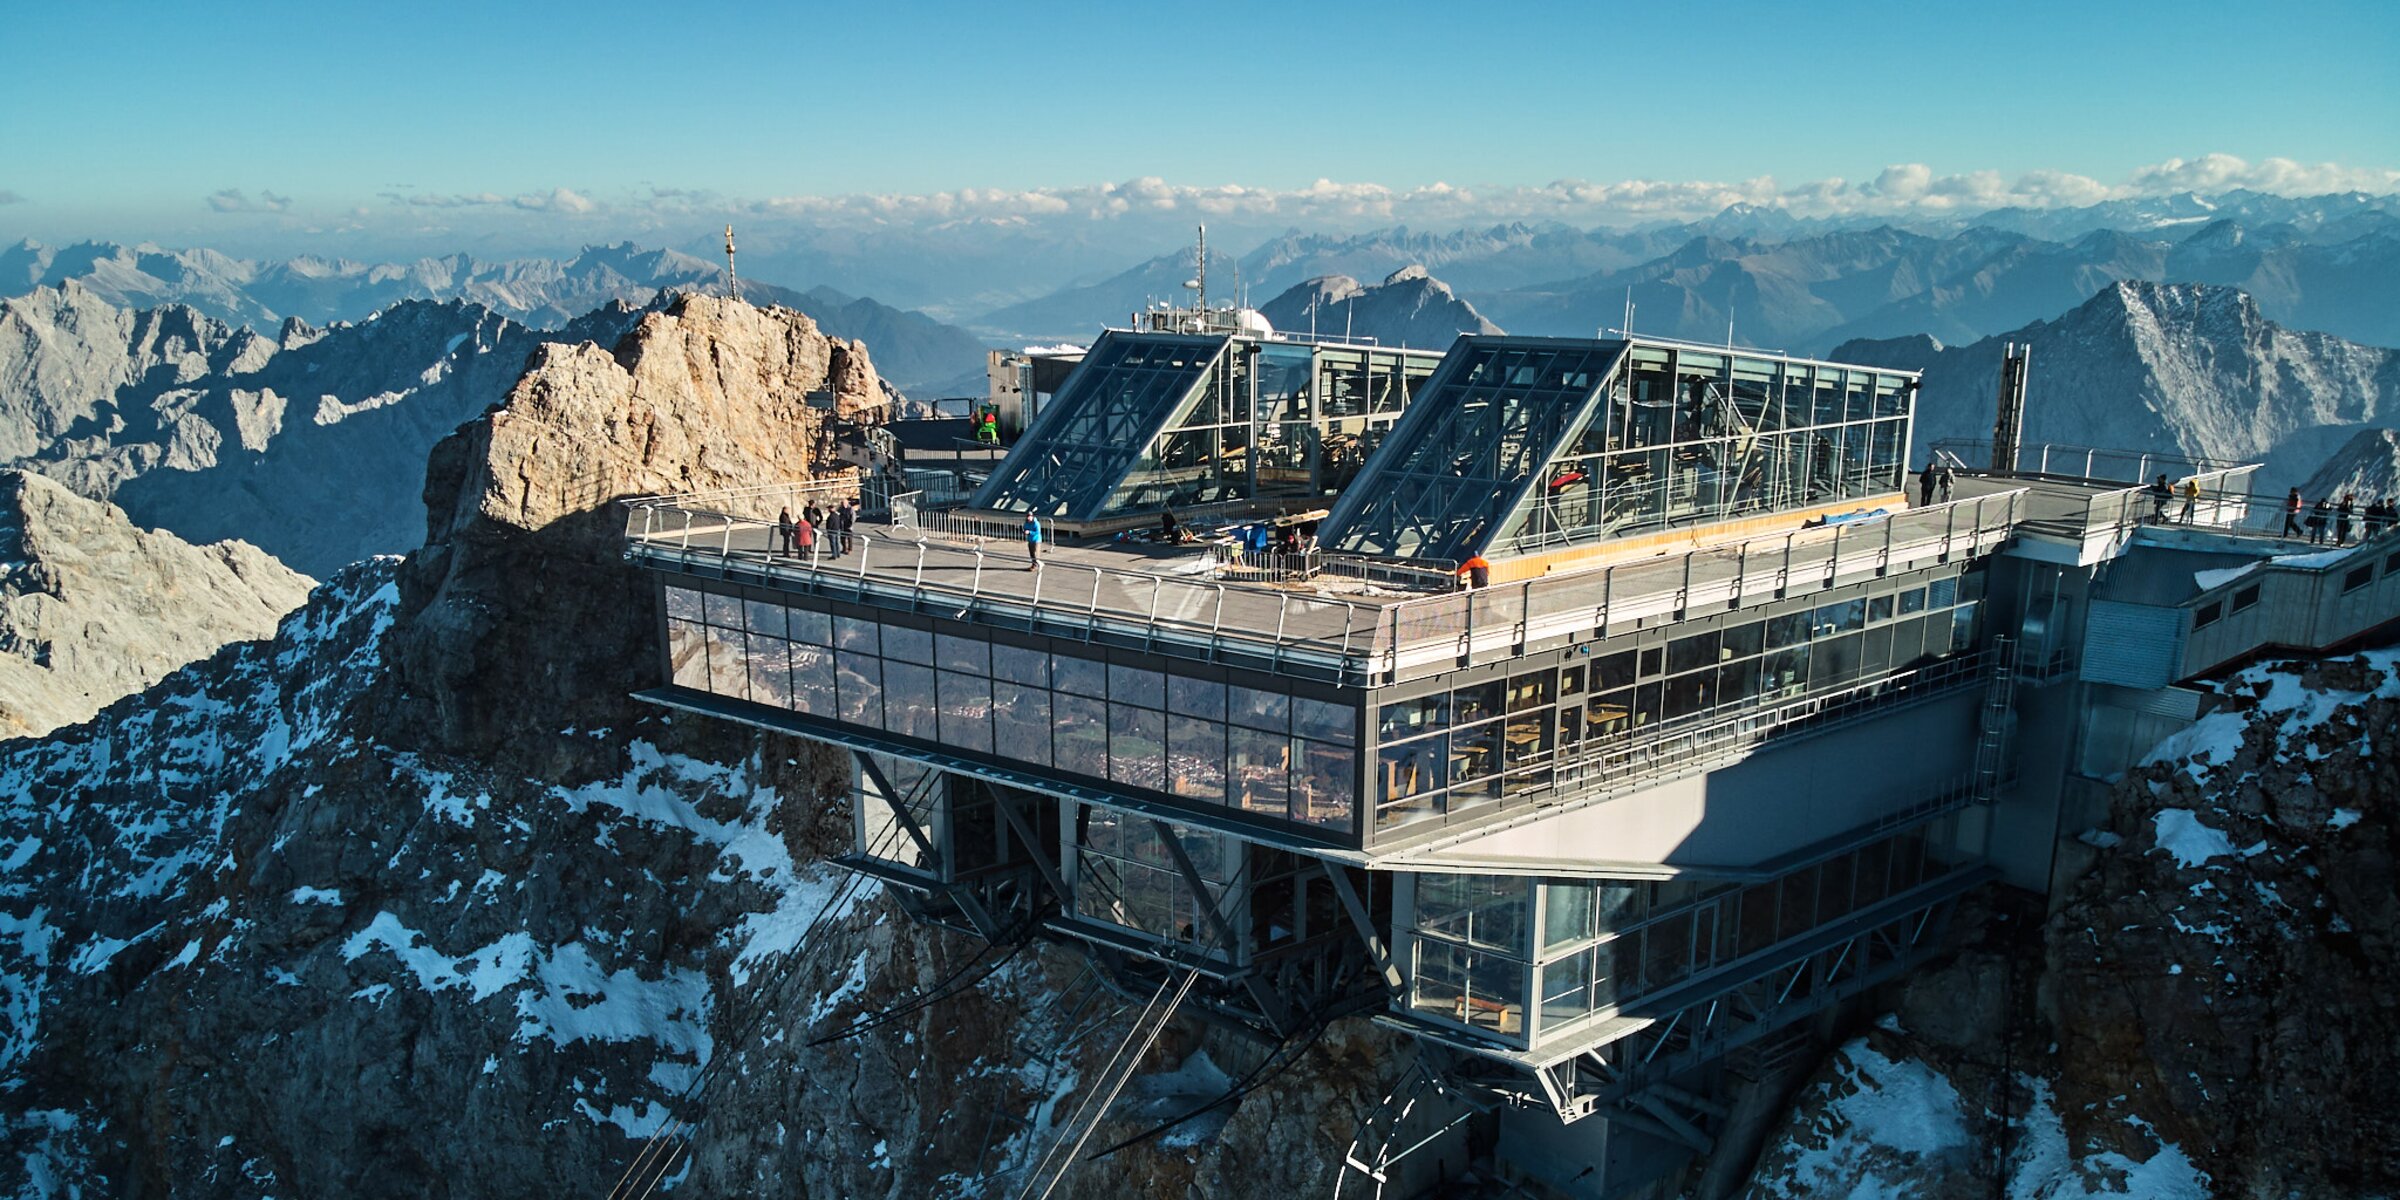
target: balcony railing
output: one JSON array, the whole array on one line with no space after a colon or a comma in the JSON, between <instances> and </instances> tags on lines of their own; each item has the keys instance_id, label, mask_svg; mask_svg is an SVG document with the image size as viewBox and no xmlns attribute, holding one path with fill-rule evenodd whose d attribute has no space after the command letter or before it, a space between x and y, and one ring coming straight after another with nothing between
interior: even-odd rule
<instances>
[{"instance_id":1,"label":"balcony railing","mask_svg":"<svg viewBox=\"0 0 2400 1200\"><path fill-rule=\"evenodd\" d=\"M2022 489L1912 509L1871 520L1759 536L1657 557L1464 592L1398 598L1371 594L1348 596L1244 585L1162 571L1047 557L1029 572L1013 538L953 516L940 532L886 525L852 532L853 553L834 557L824 534L806 555L787 552L774 520L670 500L644 500L627 508L627 554L791 590L825 592L876 604L974 619L1211 661L1227 661L1354 686L1370 686L1523 655L1531 646L1700 610L1721 611L1989 552L2008 540L2024 516ZM739 507L778 503L764 488Z\"/></svg>"}]
</instances>

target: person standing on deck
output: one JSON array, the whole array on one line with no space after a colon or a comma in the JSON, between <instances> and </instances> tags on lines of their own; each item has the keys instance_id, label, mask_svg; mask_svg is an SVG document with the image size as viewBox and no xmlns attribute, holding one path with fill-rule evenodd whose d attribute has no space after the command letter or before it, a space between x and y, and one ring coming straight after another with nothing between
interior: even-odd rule
<instances>
[{"instance_id":1,"label":"person standing on deck","mask_svg":"<svg viewBox=\"0 0 2400 1200\"><path fill-rule=\"evenodd\" d=\"M1945 503L1951 501L1955 484L1955 473L1946 462L1939 466L1938 476L1940 500Z\"/></svg>"},{"instance_id":2,"label":"person standing on deck","mask_svg":"<svg viewBox=\"0 0 2400 1200\"><path fill-rule=\"evenodd\" d=\"M2311 508L2307 523L2309 528L2309 541L2313 544L2322 544L2325 537L2330 508L2329 500L2321 497Z\"/></svg>"},{"instance_id":3,"label":"person standing on deck","mask_svg":"<svg viewBox=\"0 0 2400 1200\"><path fill-rule=\"evenodd\" d=\"M1489 587L1490 580L1490 564L1479 554L1475 554L1459 566L1458 572L1466 575L1469 590L1481 590Z\"/></svg>"},{"instance_id":4,"label":"person standing on deck","mask_svg":"<svg viewBox=\"0 0 2400 1200\"><path fill-rule=\"evenodd\" d=\"M2166 475L2160 474L2148 490L2152 498L2154 507L2153 520L2163 522L2167 504L2172 497L2173 491Z\"/></svg>"},{"instance_id":5,"label":"person standing on deck","mask_svg":"<svg viewBox=\"0 0 2400 1200\"><path fill-rule=\"evenodd\" d=\"M2284 505L2283 537L2297 538L2303 536L2299 521L2303 500L2299 489L2295 487L2290 490Z\"/></svg>"},{"instance_id":6,"label":"person standing on deck","mask_svg":"<svg viewBox=\"0 0 2400 1200\"><path fill-rule=\"evenodd\" d=\"M792 553L795 544L796 530L789 509L785 507L779 511L776 526L776 551L782 553Z\"/></svg>"},{"instance_id":7,"label":"person standing on deck","mask_svg":"<svg viewBox=\"0 0 2400 1200\"><path fill-rule=\"evenodd\" d=\"M796 525L795 550L802 558L813 558L816 544L817 531L816 522L808 515L814 508L806 510Z\"/></svg>"},{"instance_id":8,"label":"person standing on deck","mask_svg":"<svg viewBox=\"0 0 2400 1200\"><path fill-rule=\"evenodd\" d=\"M2353 513L2353 498L2346 493L2335 511L2335 545L2348 545Z\"/></svg>"},{"instance_id":9,"label":"person standing on deck","mask_svg":"<svg viewBox=\"0 0 2400 1200\"><path fill-rule=\"evenodd\" d=\"M1932 506L1939 481L1936 463L1930 459L1919 476L1920 506Z\"/></svg>"},{"instance_id":10,"label":"person standing on deck","mask_svg":"<svg viewBox=\"0 0 2400 1200\"><path fill-rule=\"evenodd\" d=\"M1029 560L1025 570L1032 571L1036 569L1040 560L1040 550L1043 539L1043 527L1035 515L1028 513L1023 526L1023 531Z\"/></svg>"},{"instance_id":11,"label":"person standing on deck","mask_svg":"<svg viewBox=\"0 0 2400 1200\"><path fill-rule=\"evenodd\" d=\"M2179 523L2189 524L2193 522L2200 490L2195 476L2185 479L2180 490L2183 500L2178 519Z\"/></svg>"}]
</instances>

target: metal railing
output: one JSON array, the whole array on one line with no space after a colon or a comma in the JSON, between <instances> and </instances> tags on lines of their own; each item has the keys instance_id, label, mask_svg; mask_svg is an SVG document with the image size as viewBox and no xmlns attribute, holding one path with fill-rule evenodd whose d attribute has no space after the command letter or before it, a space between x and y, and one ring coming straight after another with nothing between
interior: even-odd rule
<instances>
[{"instance_id":1,"label":"metal railing","mask_svg":"<svg viewBox=\"0 0 2400 1200\"><path fill-rule=\"evenodd\" d=\"M773 521L660 502L628 506L626 536L635 551L684 565L748 571L774 586L829 591L922 611L938 611L1095 640L1124 640L1158 652L1250 664L1364 686L1522 655L1536 642L1615 631L1629 623L1701 609L1723 610L1983 553L2007 541L2022 518L2022 489L1896 513L1874 520L1759 536L1669 556L1555 575L1484 589L1393 600L1341 597L1051 558L1029 573L1016 552L1015 528L996 533L989 518L920 513L933 528L852 531L855 555L836 557L822 536L810 555L789 554Z\"/></svg>"},{"instance_id":2,"label":"metal railing","mask_svg":"<svg viewBox=\"0 0 2400 1200\"><path fill-rule=\"evenodd\" d=\"M2193 475L2231 470L2248 465L2173 452L2153 452L2045 443L2021 446L2012 467L1998 473L2057 479L2145 484L2164 474L2177 481ZM1936 440L1931 449L1936 456L1948 453L1978 472L1990 470L1992 445L1989 439L1956 438Z\"/></svg>"},{"instance_id":3,"label":"metal railing","mask_svg":"<svg viewBox=\"0 0 2400 1200\"><path fill-rule=\"evenodd\" d=\"M706 511L765 520L776 517L778 510L788 510L796 515L811 503L832 504L866 495L869 481L862 473L848 473L824 478L695 493L632 497L621 502L630 510L669 509Z\"/></svg>"}]
</instances>

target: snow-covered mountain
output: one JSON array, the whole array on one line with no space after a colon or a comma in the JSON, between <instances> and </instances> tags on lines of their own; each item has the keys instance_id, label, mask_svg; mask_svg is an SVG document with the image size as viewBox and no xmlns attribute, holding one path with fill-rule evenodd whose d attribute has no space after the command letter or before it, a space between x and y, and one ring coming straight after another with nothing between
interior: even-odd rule
<instances>
[{"instance_id":1,"label":"snow-covered mountain","mask_svg":"<svg viewBox=\"0 0 2400 1200\"><path fill-rule=\"evenodd\" d=\"M210 250L89 242L55 249L27 241L0 250L0 297L77 283L110 305L136 310L179 304L232 326L268 330L293 317L312 324L357 323L406 300L463 301L535 328L556 330L583 314L616 302L643 306L661 291L723 290L726 276L723 264L672 250L644 248L630 243L587 247L570 259L528 258L489 263L462 253L395 264L309 257L267 261L239 259ZM923 315L826 288L799 291L746 277L742 287L752 298L801 310L836 337L871 340L896 366L889 380L904 392L935 389L982 371L984 348L972 335Z\"/></svg>"},{"instance_id":2,"label":"snow-covered mountain","mask_svg":"<svg viewBox=\"0 0 2400 1200\"><path fill-rule=\"evenodd\" d=\"M2359 430L2300 486L2307 499L2355 496L2361 504L2376 499L2400 500L2400 432L2390 428L2370 428Z\"/></svg>"},{"instance_id":3,"label":"snow-covered mountain","mask_svg":"<svg viewBox=\"0 0 2400 1200\"><path fill-rule=\"evenodd\" d=\"M0 741L90 719L99 709L230 643L270 637L281 617L302 603L313 583L247 543L231 540L198 547L170 534L141 531L116 507L83 498L38 474L0 470Z\"/></svg>"},{"instance_id":4,"label":"snow-covered mountain","mask_svg":"<svg viewBox=\"0 0 2400 1200\"><path fill-rule=\"evenodd\" d=\"M2400 351L2351 343L2328 334L2288 329L2265 317L2250 297L2234 288L2125 282L2107 286L2071 312L1967 345L1943 348L1923 338L1850 343L1834 350L1834 359L1923 370L1915 440L1920 449L1942 438L1989 438L2002 344L2011 341L2033 345L2025 441L2152 451L2265 464L2256 486L2278 492L2311 476L2360 428L2400 424Z\"/></svg>"},{"instance_id":5,"label":"snow-covered mountain","mask_svg":"<svg viewBox=\"0 0 2400 1200\"><path fill-rule=\"evenodd\" d=\"M810 473L818 416L801 397L842 381L843 347L794 315L696 295L644 316L620 345L545 345L497 411L462 428L430 456L424 543L408 556L344 568L267 642L233 647L72 729L0 750L0 1185L8 1194L185 1197L603 1194L669 1122L700 1122L674 1172L674 1195L962 1195L1042 1148L1110 1047L1066 1018L1115 1030L1132 1017L1111 998L1070 1012L1054 1000L1074 979L1074 959L1031 950L965 993L848 1040L812 1041L976 964L980 948L899 916L881 890L826 863L850 836L843 760L813 742L670 717L629 697L654 681L655 594L622 563L615 496L783 481ZM1342 1149L1349 1114L1385 1092L1403 1063L1387 1034L1333 1030L1290 1073L1268 1078L1204 1143L1139 1145L1078 1168L1066 1196L1299 1194ZM1197 1055L1197 1031L1162 1042L1160 1070ZM1154 1118L1112 1121L1112 1139Z\"/></svg>"},{"instance_id":6,"label":"snow-covered mountain","mask_svg":"<svg viewBox=\"0 0 2400 1200\"><path fill-rule=\"evenodd\" d=\"M1494 334L1502 331L1418 264L1400 268L1376 285L1362 285L1350 276L1321 277L1296 285L1261 307L1261 312L1279 331L1370 338L1383 345L1446 349L1461 333Z\"/></svg>"}]
</instances>

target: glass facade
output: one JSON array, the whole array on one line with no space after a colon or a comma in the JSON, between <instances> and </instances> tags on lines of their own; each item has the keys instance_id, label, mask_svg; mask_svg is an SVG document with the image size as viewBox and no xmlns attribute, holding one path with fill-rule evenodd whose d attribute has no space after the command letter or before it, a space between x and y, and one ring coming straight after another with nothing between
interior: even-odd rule
<instances>
[{"instance_id":1,"label":"glass facade","mask_svg":"<svg viewBox=\"0 0 2400 1200\"><path fill-rule=\"evenodd\" d=\"M1453 349L1412 414L1393 431L1390 444L1333 511L1320 535L1328 549L1375 555L1462 560L1485 543L1505 519L1510 505L1551 455L1552 447L1579 422L1625 349L1622 343L1469 337Z\"/></svg>"},{"instance_id":2,"label":"glass facade","mask_svg":"<svg viewBox=\"0 0 2400 1200\"><path fill-rule=\"evenodd\" d=\"M1417 875L1408 1006L1417 1015L1471 1028L1526 1046L1577 1033L1590 1020L1639 1007L1637 1001L1721 966L1760 953L1947 873L1958 859L1945 822L1904 831L1763 882L1598 879L1564 880L1482 875Z\"/></svg>"},{"instance_id":3,"label":"glass facade","mask_svg":"<svg viewBox=\"0 0 2400 1200\"><path fill-rule=\"evenodd\" d=\"M1393 451L1334 514L1323 537L1334 550L1460 560L1472 553L1520 554L1762 513L1800 509L1891 494L1902 487L1914 382L1906 375L1717 350L1639 342L1474 338L1463 342L1434 384L1424 415L1395 432Z\"/></svg>"},{"instance_id":4,"label":"glass facade","mask_svg":"<svg viewBox=\"0 0 2400 1200\"><path fill-rule=\"evenodd\" d=\"M1352 481L1440 360L1432 353L1185 335L1112 331L1105 336L1042 417L972 502L975 507L1089 520L1240 501L1301 500L1335 494Z\"/></svg>"},{"instance_id":5,"label":"glass facade","mask_svg":"<svg viewBox=\"0 0 2400 1200\"><path fill-rule=\"evenodd\" d=\"M1356 708L1267 686L1231 683L867 619L669 585L666 590L669 674L674 684L968 752L998 756L1030 768L1165 794L1190 803L1348 832L1353 828L1358 785Z\"/></svg>"},{"instance_id":6,"label":"glass facade","mask_svg":"<svg viewBox=\"0 0 2400 1200\"><path fill-rule=\"evenodd\" d=\"M1386 836L1409 826L1467 814L1512 797L1574 782L1579 767L1621 756L1657 735L1727 716L1849 690L1928 668L1974 650L1976 599L1962 583L1980 588L1981 575L1941 577L1877 594L1859 594L1779 615L1722 622L1675 636L1641 635L1603 643L1591 657L1449 687L1430 695L1383 703L1377 707L1374 836Z\"/></svg>"},{"instance_id":7,"label":"glass facade","mask_svg":"<svg viewBox=\"0 0 2400 1200\"><path fill-rule=\"evenodd\" d=\"M1166 847L1153 820L1098 806L1078 805L1072 890L1075 915L1140 932L1154 938L1204 947L1214 957L1231 959L1241 947L1228 947ZM1182 826L1170 826L1198 874L1220 898L1220 913L1235 930L1247 927L1237 902L1242 890L1230 886L1239 873L1246 847L1235 838Z\"/></svg>"}]
</instances>

